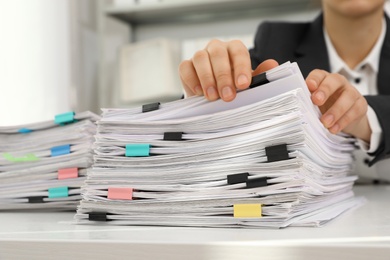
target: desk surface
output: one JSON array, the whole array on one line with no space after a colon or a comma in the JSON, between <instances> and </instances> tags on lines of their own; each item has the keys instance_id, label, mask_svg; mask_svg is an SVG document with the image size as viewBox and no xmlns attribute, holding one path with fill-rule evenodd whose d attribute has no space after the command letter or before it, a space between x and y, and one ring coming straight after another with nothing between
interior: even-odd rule
<instances>
[{"instance_id":1,"label":"desk surface","mask_svg":"<svg viewBox=\"0 0 390 260\"><path fill-rule=\"evenodd\" d=\"M278 230L268 229L229 229L162 227L129 227L86 225L75 225L71 224L74 213L68 212L60 213L24 212L0 212L0 259L36 259L92 259L187 259L259 259L259 254L267 259L307 259L315 257L319 259L390 259L390 209L389 205L390 191L390 186L371 185L369 186L358 186L354 188L357 195L366 197L367 203L361 207L348 212L321 228L300 228L290 227Z\"/></svg>"}]
</instances>

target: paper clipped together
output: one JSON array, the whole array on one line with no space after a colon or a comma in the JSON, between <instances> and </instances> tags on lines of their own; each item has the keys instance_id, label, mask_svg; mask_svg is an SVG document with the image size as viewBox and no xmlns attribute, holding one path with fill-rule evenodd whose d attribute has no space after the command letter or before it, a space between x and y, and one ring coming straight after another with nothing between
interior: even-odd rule
<instances>
[{"instance_id":1,"label":"paper clipped together","mask_svg":"<svg viewBox=\"0 0 390 260\"><path fill-rule=\"evenodd\" d=\"M254 227L320 226L346 210L362 203L361 199L355 198L352 189L356 176L351 175L353 139L331 134L319 121L320 111L311 103L310 94L296 63L285 63L265 73L268 83L238 93L236 99L231 102L218 101L210 102L199 96L161 104L145 111L140 107L128 109L103 109L102 119L98 121L98 131L96 135L94 165L88 173L88 180L82 190L83 198L74 219L83 224L101 222L112 225L167 225L171 226ZM148 153L143 156L129 153L131 147L147 147ZM131 191L131 200L124 198L130 195L111 196L117 187Z\"/></svg>"}]
</instances>

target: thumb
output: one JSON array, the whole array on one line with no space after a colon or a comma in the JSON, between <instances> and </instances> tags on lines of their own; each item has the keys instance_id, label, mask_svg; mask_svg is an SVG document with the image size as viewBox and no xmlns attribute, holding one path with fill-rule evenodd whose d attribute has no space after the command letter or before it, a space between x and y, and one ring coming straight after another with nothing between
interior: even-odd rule
<instances>
[{"instance_id":1,"label":"thumb","mask_svg":"<svg viewBox=\"0 0 390 260\"><path fill-rule=\"evenodd\" d=\"M254 76L262 73L273 68L277 67L279 65L277 61L272 59L269 59L262 62L262 63L258 65L256 69L252 72L252 76Z\"/></svg>"}]
</instances>

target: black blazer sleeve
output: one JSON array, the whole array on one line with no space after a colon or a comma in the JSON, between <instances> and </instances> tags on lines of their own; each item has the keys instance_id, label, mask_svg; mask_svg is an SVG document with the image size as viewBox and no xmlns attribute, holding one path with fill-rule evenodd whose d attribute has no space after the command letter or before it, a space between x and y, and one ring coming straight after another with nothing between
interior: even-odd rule
<instances>
[{"instance_id":1,"label":"black blazer sleeve","mask_svg":"<svg viewBox=\"0 0 390 260\"><path fill-rule=\"evenodd\" d=\"M374 110L377 116L382 129L383 139L379 147L376 152L372 153L371 155L375 156L374 160L370 163L371 165L380 160L389 157L390 153L390 95L379 95L377 96L365 96L368 103Z\"/></svg>"}]
</instances>

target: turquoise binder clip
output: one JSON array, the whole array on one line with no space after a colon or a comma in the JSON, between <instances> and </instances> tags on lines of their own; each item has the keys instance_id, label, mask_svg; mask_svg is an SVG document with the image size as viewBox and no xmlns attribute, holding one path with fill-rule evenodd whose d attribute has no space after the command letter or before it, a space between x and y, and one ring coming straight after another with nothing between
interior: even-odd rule
<instances>
[{"instance_id":1,"label":"turquoise binder clip","mask_svg":"<svg viewBox=\"0 0 390 260\"><path fill-rule=\"evenodd\" d=\"M32 132L33 130L26 128L21 128L17 131L20 133L24 134Z\"/></svg>"},{"instance_id":2,"label":"turquoise binder clip","mask_svg":"<svg viewBox=\"0 0 390 260\"><path fill-rule=\"evenodd\" d=\"M60 125L64 125L70 123L72 123L76 121L78 121L74 119L75 112L66 112L68 113L59 114L55 116L55 123Z\"/></svg>"},{"instance_id":3,"label":"turquoise binder clip","mask_svg":"<svg viewBox=\"0 0 390 260\"><path fill-rule=\"evenodd\" d=\"M62 187L49 188L48 191L48 197L51 198L59 198L68 197L69 195L68 191L69 191L67 186L64 186Z\"/></svg>"},{"instance_id":4,"label":"turquoise binder clip","mask_svg":"<svg viewBox=\"0 0 390 260\"><path fill-rule=\"evenodd\" d=\"M70 145L68 144L69 145L65 145L53 147L51 149L51 155L52 157L57 156L68 154L70 154L71 150L70 152Z\"/></svg>"},{"instance_id":5,"label":"turquoise binder clip","mask_svg":"<svg viewBox=\"0 0 390 260\"><path fill-rule=\"evenodd\" d=\"M125 153L126 157L140 157L149 156L150 154L150 144L126 144L126 151Z\"/></svg>"}]
</instances>

